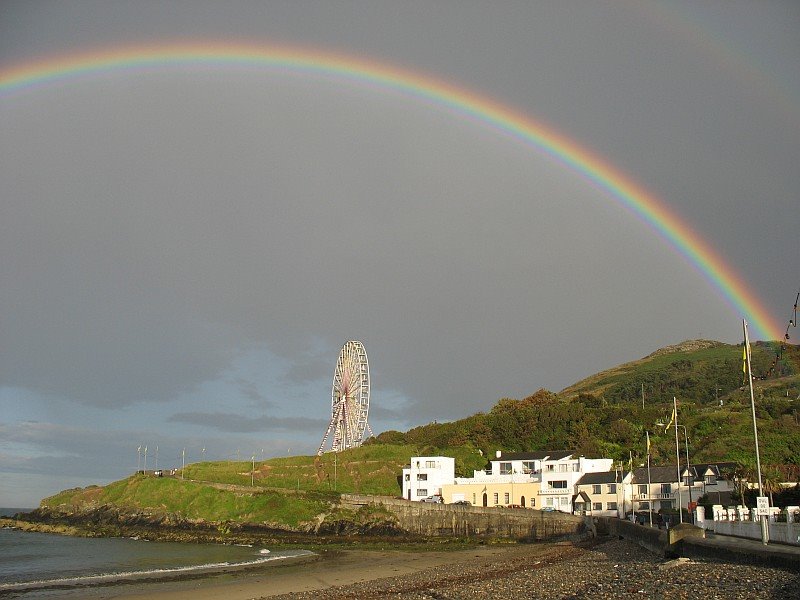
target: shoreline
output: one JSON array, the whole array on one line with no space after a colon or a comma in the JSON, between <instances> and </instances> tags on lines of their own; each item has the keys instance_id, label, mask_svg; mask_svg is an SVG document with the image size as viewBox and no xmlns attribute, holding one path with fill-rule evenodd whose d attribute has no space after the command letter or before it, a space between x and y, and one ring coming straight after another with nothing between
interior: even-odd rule
<instances>
[{"instance_id":1,"label":"shoreline","mask_svg":"<svg viewBox=\"0 0 800 600\"><path fill-rule=\"evenodd\" d=\"M475 560L493 559L520 550L518 545L505 544L476 546L475 548L449 551L435 550L426 551L341 549L319 551L313 556L301 557L276 564L264 564L253 568L212 574L192 580L149 582L140 588L127 590L116 589L107 594L92 594L91 598L130 600L153 598L160 600L206 600L223 597L227 600L246 600L307 593L314 595L342 587L413 575L435 568L443 568Z\"/></svg>"},{"instance_id":2,"label":"shoreline","mask_svg":"<svg viewBox=\"0 0 800 600\"><path fill-rule=\"evenodd\" d=\"M632 542L612 537L580 542L505 543L454 550L431 549L424 551L388 549L339 548L321 549L314 554L243 567L227 566L185 577L155 578L98 585L49 589L11 596L25 598L50 597L95 600L208 600L221 597L232 600L340 600L346 598L364 600L395 597L407 600L459 600L469 598L590 598L608 600L623 597L701 597L705 600L769 598L800 599L800 573L772 566L733 563L720 559L667 560L648 552Z\"/></svg>"}]
</instances>

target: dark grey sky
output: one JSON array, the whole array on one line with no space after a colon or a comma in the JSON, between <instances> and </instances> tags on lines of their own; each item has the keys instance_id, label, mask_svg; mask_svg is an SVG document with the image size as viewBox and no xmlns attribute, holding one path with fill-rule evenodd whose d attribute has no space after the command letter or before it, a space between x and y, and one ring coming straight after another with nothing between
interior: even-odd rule
<instances>
[{"instance_id":1,"label":"dark grey sky","mask_svg":"<svg viewBox=\"0 0 800 600\"><path fill-rule=\"evenodd\" d=\"M488 127L385 89L293 73L168 65L157 70L107 73L0 95L0 473L0 505L28 505L60 489L121 478L136 467L138 446L158 447L161 466L175 466L184 446L189 459L242 457L314 453L330 416L330 383L339 348L351 338L366 344L373 379L370 421L375 432L460 417L489 408L501 397L523 397L542 387L556 391L592 373L692 337L739 341L742 317L713 285L663 239L578 172ZM786 322L800 282L798 263L800 116L800 6L793 2L192 2L3 2L0 6L0 75L28 61L149 43L217 40L306 47L366 58L452 83L547 124L640 183L698 232L741 275L777 323Z\"/></svg>"}]
</instances>

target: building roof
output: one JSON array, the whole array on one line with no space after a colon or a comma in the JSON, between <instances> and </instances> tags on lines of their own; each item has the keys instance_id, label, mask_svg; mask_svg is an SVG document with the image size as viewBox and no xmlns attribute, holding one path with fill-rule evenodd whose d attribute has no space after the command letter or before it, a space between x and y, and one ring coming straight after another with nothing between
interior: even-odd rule
<instances>
[{"instance_id":1,"label":"building roof","mask_svg":"<svg viewBox=\"0 0 800 600\"><path fill-rule=\"evenodd\" d=\"M676 465L667 465L665 466L651 466L649 470L650 472L649 479L651 483L676 483L678 480ZM648 481L648 469L643 467L634 469L633 483L646 484Z\"/></svg>"},{"instance_id":2,"label":"building roof","mask_svg":"<svg viewBox=\"0 0 800 600\"><path fill-rule=\"evenodd\" d=\"M498 458L492 460L501 460L505 461L514 460L559 460L570 457L573 453L569 451L538 451L534 452L524 452L504 453Z\"/></svg>"},{"instance_id":3,"label":"building roof","mask_svg":"<svg viewBox=\"0 0 800 600\"><path fill-rule=\"evenodd\" d=\"M625 478L625 473L621 473L616 471L609 471L605 472L585 473L576 483L576 485L602 484L607 483L619 483Z\"/></svg>"},{"instance_id":4,"label":"building roof","mask_svg":"<svg viewBox=\"0 0 800 600\"><path fill-rule=\"evenodd\" d=\"M718 478L725 478L725 474L737 466L736 462L719 462L715 463L695 463L690 465L696 477L701 479L709 470Z\"/></svg>"}]
</instances>

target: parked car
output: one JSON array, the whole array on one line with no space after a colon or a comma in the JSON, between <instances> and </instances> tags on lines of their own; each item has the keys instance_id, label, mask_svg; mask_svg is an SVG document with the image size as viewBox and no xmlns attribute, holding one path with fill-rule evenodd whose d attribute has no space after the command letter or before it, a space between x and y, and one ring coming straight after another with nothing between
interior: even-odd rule
<instances>
[{"instance_id":1,"label":"parked car","mask_svg":"<svg viewBox=\"0 0 800 600\"><path fill-rule=\"evenodd\" d=\"M443 501L442 497L439 495L432 495L423 499L422 502L429 503L442 503Z\"/></svg>"},{"instance_id":2,"label":"parked car","mask_svg":"<svg viewBox=\"0 0 800 600\"><path fill-rule=\"evenodd\" d=\"M544 506L546 507L542 507L541 510L543 512L554 512L555 510L555 508L551 506Z\"/></svg>"},{"instance_id":3,"label":"parked car","mask_svg":"<svg viewBox=\"0 0 800 600\"><path fill-rule=\"evenodd\" d=\"M507 505L507 508L525 508L525 507L519 504L511 504Z\"/></svg>"},{"instance_id":4,"label":"parked car","mask_svg":"<svg viewBox=\"0 0 800 600\"><path fill-rule=\"evenodd\" d=\"M470 506L472 505L471 502L470 502L466 500L461 500L451 503L454 505L466 506Z\"/></svg>"}]
</instances>

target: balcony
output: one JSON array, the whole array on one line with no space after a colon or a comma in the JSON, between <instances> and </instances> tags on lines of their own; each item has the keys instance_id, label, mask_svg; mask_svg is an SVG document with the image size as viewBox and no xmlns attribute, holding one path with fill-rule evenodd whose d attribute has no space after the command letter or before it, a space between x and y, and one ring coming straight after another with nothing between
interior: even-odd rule
<instances>
[{"instance_id":1,"label":"balcony","mask_svg":"<svg viewBox=\"0 0 800 600\"><path fill-rule=\"evenodd\" d=\"M538 495L557 495L562 496L572 494L568 488L554 488L552 489L542 489L538 491Z\"/></svg>"},{"instance_id":2,"label":"balcony","mask_svg":"<svg viewBox=\"0 0 800 600\"><path fill-rule=\"evenodd\" d=\"M637 499L646 501L649 500L668 500L675 499L676 495L675 493L654 493L652 494L638 494Z\"/></svg>"}]
</instances>

